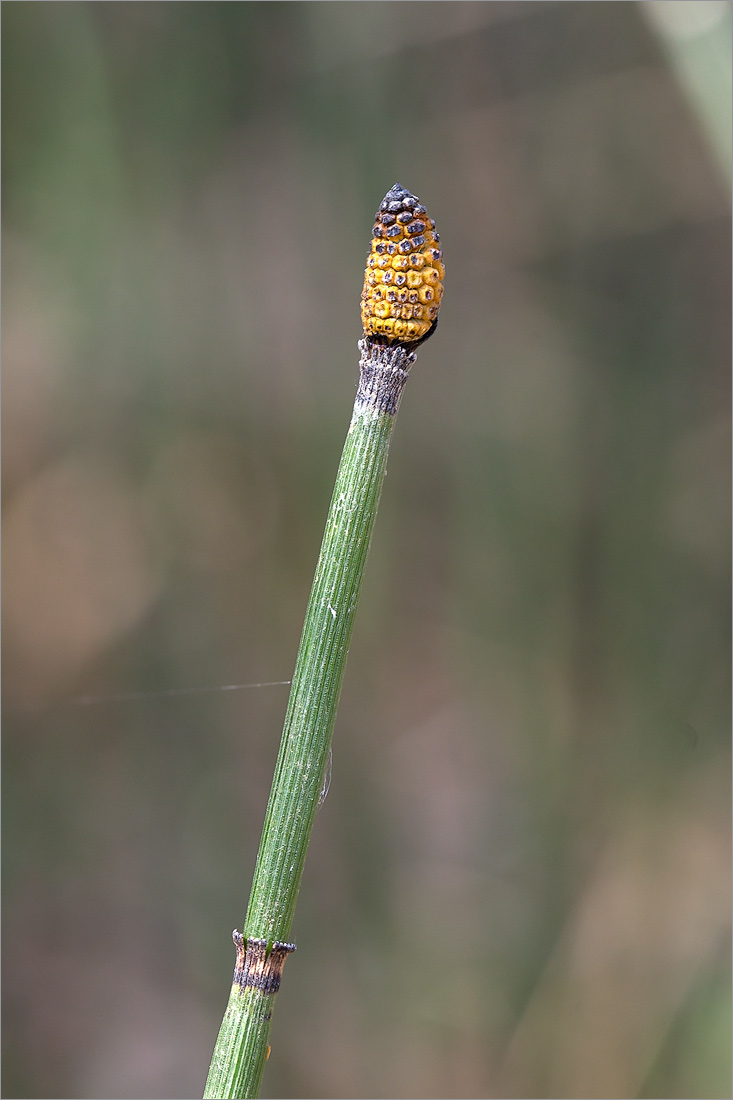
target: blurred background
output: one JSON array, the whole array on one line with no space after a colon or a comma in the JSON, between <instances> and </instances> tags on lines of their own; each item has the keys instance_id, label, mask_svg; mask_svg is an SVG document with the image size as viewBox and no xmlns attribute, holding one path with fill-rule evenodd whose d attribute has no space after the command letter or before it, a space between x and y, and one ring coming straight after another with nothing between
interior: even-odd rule
<instances>
[{"instance_id":1,"label":"blurred background","mask_svg":"<svg viewBox=\"0 0 733 1100\"><path fill-rule=\"evenodd\" d=\"M441 231L448 277L438 333L421 352L402 402L335 733L332 789L317 820L273 1028L265 1097L730 1097L730 4L678 3L3 3L4 1095L8 1097L200 1097L234 969L231 929L242 926L288 689L197 690L289 679L357 377L360 293L374 212L395 180L417 192Z\"/></svg>"}]
</instances>

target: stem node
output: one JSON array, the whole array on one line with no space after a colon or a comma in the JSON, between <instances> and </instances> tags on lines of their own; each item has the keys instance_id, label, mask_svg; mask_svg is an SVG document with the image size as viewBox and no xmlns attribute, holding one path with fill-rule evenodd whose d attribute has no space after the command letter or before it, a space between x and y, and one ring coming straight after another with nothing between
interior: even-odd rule
<instances>
[{"instance_id":1,"label":"stem node","mask_svg":"<svg viewBox=\"0 0 733 1100\"><path fill-rule=\"evenodd\" d=\"M275 941L268 952L267 940L252 937L245 939L243 935L235 929L232 934L237 953L234 974L234 984L242 988L255 988L266 994L273 994L278 991L285 962L288 955L296 950L296 944Z\"/></svg>"}]
</instances>

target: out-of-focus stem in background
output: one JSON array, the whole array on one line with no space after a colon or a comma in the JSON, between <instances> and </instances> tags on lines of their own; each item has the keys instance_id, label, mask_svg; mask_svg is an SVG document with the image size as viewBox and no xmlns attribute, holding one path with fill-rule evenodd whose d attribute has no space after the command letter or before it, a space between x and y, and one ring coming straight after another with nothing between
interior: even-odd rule
<instances>
[{"instance_id":1,"label":"out-of-focus stem in background","mask_svg":"<svg viewBox=\"0 0 733 1100\"><path fill-rule=\"evenodd\" d=\"M733 94L733 82L731 50L732 9L729 0L644 0L642 7L650 24L655 32L696 115L727 181L731 181L731 163L733 156L731 98Z\"/></svg>"}]
</instances>

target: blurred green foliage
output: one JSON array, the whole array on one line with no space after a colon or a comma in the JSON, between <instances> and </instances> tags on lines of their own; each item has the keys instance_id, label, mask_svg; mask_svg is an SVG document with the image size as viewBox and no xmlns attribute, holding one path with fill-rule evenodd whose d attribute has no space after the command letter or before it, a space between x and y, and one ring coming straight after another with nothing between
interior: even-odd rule
<instances>
[{"instance_id":1,"label":"blurred green foliage","mask_svg":"<svg viewBox=\"0 0 733 1100\"><path fill-rule=\"evenodd\" d=\"M373 211L395 179L424 199L440 228L448 268L440 328L415 367L403 401L336 730L332 788L317 820L294 929L298 945L279 998L264 1089L269 1096L725 1097L730 1094L730 491L729 486L730 192L707 132L638 3L3 3L4 972L4 1096L175 1097L200 1095L235 961L229 931L243 919L288 689L272 688L79 704L79 697L285 679L289 676L356 380L359 294ZM729 8L706 27L731 55Z\"/></svg>"}]
</instances>

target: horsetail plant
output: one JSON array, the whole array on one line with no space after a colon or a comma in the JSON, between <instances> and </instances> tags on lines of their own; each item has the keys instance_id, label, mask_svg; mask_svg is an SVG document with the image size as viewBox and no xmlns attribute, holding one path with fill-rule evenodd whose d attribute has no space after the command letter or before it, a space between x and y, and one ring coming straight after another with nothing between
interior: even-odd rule
<instances>
[{"instance_id":1,"label":"horsetail plant","mask_svg":"<svg viewBox=\"0 0 733 1100\"><path fill-rule=\"evenodd\" d=\"M418 347L434 333L443 287L444 270L438 232L417 197L397 183L387 193L376 216L362 295L363 338L360 342L360 375L353 413L338 472L304 624L243 932L234 931L236 961L230 997L215 1047L204 1098L257 1098L267 1057L272 1010L287 955L296 948L288 941L312 828L329 765L332 734L362 580L385 473L390 440L402 391Z\"/></svg>"}]
</instances>

